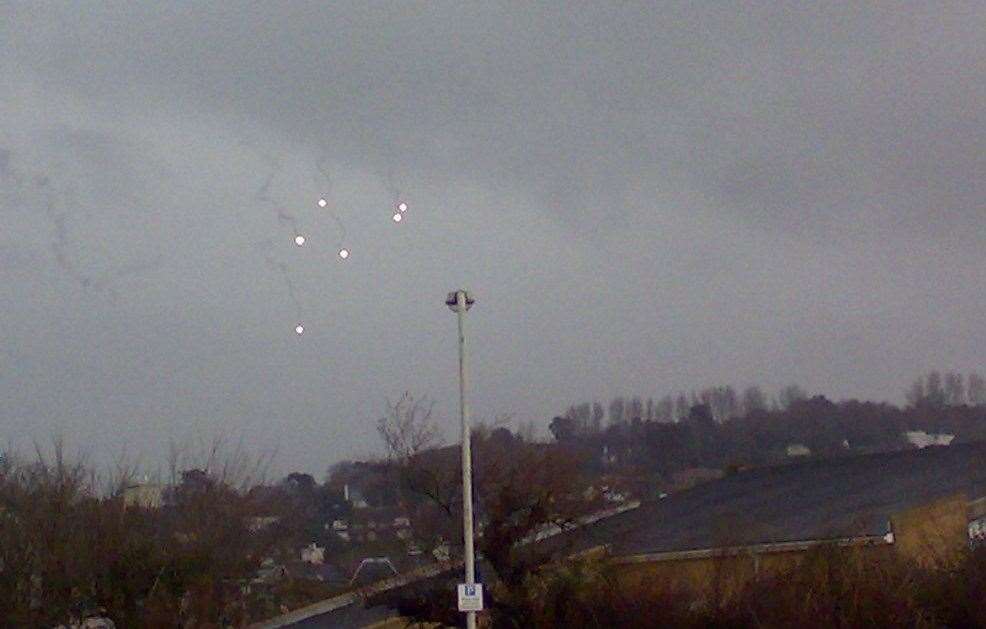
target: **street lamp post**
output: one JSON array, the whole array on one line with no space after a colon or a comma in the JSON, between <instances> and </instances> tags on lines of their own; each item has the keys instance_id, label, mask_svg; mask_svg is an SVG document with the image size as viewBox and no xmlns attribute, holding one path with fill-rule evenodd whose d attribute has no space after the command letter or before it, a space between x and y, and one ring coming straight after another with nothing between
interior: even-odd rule
<instances>
[{"instance_id":1,"label":"street lamp post","mask_svg":"<svg viewBox=\"0 0 986 629\"><path fill-rule=\"evenodd\" d=\"M458 323L459 373L460 412L462 441L461 448L462 481L465 582L467 586L475 586L475 572L473 526L471 440L468 408L466 395L467 385L467 375L465 349L464 322L466 311L474 304L474 300L464 289L449 293L446 303L452 311L457 313ZM467 629L476 629L476 613L470 610L467 614Z\"/></svg>"}]
</instances>

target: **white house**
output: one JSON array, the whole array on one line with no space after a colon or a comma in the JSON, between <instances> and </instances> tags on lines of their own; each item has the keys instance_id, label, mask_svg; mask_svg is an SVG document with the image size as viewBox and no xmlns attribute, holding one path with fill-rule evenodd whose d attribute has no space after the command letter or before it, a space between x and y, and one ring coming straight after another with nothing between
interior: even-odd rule
<instances>
[{"instance_id":1,"label":"white house","mask_svg":"<svg viewBox=\"0 0 986 629\"><path fill-rule=\"evenodd\" d=\"M986 517L983 517L970 522L968 526L968 533L971 545L974 546L978 546L986 542Z\"/></svg>"},{"instance_id":2,"label":"white house","mask_svg":"<svg viewBox=\"0 0 986 629\"><path fill-rule=\"evenodd\" d=\"M324 563L325 553L325 548L317 546L316 542L312 542L310 545L302 549L301 554L301 560L306 563L317 565Z\"/></svg>"},{"instance_id":3,"label":"white house","mask_svg":"<svg viewBox=\"0 0 986 629\"><path fill-rule=\"evenodd\" d=\"M924 431L909 431L904 434L907 440L913 445L920 449L931 446L948 446L954 439L956 435L941 433L934 433L930 434Z\"/></svg>"},{"instance_id":4,"label":"white house","mask_svg":"<svg viewBox=\"0 0 986 629\"><path fill-rule=\"evenodd\" d=\"M139 506L145 508L157 509L161 507L163 500L163 492L164 488L158 484L153 484L144 482L126 487L123 492L123 496L124 504L128 506Z\"/></svg>"},{"instance_id":5,"label":"white house","mask_svg":"<svg viewBox=\"0 0 986 629\"><path fill-rule=\"evenodd\" d=\"M249 531L255 533L275 524L280 521L280 516L255 516L249 518L247 521L247 527Z\"/></svg>"},{"instance_id":6,"label":"white house","mask_svg":"<svg viewBox=\"0 0 986 629\"><path fill-rule=\"evenodd\" d=\"M450 548L448 544L444 542L434 548L432 552L433 556L440 562L445 562L449 561L450 557Z\"/></svg>"},{"instance_id":7,"label":"white house","mask_svg":"<svg viewBox=\"0 0 986 629\"><path fill-rule=\"evenodd\" d=\"M811 450L803 444L792 444L786 447L786 453L788 457L794 457L811 456Z\"/></svg>"}]
</instances>

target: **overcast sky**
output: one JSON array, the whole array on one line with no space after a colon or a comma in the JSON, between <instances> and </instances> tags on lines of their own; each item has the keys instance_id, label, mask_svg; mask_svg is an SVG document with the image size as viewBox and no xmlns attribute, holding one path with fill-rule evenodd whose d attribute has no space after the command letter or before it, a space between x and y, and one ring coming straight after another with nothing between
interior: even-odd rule
<instances>
[{"instance_id":1,"label":"overcast sky","mask_svg":"<svg viewBox=\"0 0 986 629\"><path fill-rule=\"evenodd\" d=\"M156 462L175 440L224 432L259 450L278 447L278 468L322 473L329 462L376 452L375 418L405 390L436 398L447 438L456 438L455 319L442 303L448 290L466 286L478 299L468 318L476 415L512 414L516 421L545 420L571 403L618 394L654 395L720 383L776 388L791 381L834 398L901 399L905 384L923 369L986 369L986 7L985 3L540 3L80 3L0 2L0 436L23 446L57 433L105 458L123 448ZM405 221L390 220L398 196L410 205ZM309 241L296 248L289 214Z\"/></svg>"}]
</instances>

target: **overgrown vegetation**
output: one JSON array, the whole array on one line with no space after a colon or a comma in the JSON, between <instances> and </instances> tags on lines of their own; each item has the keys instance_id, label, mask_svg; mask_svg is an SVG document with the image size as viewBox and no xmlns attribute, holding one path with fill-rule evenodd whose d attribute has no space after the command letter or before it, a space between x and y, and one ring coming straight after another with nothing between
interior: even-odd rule
<instances>
[{"instance_id":1,"label":"overgrown vegetation","mask_svg":"<svg viewBox=\"0 0 986 629\"><path fill-rule=\"evenodd\" d=\"M161 504L154 507L127 499L127 488L133 486L127 473L112 479L101 479L83 461L70 462L57 443L52 455L38 454L28 461L6 451L0 455L0 607L3 626L46 627L75 623L102 612L120 627L204 627L237 626L279 612L281 601L291 599L290 582L279 583L275 589L259 587L253 580L264 559L292 552L293 539L274 529L250 530L252 516L289 513L287 500L273 500L269 491L263 500L246 489L259 479L244 474L242 453L207 458L205 467L175 471L176 481L160 494ZM308 600L324 595L325 591L310 594Z\"/></svg>"},{"instance_id":2,"label":"overgrown vegetation","mask_svg":"<svg viewBox=\"0 0 986 629\"><path fill-rule=\"evenodd\" d=\"M498 629L573 627L645 629L664 628L741 628L922 627L978 627L986 625L986 550L969 551L958 563L936 569L923 568L891 555L878 559L847 549L829 548L812 552L797 566L778 573L762 575L746 583L732 596L717 595L714 581L730 575L711 575L704 588L686 589L658 577L628 583L620 569L597 557L547 565L527 576L521 586L496 584L490 588L491 599L485 620ZM438 620L462 627L462 615L426 609L419 604L425 596L407 599L400 611L419 621Z\"/></svg>"}]
</instances>

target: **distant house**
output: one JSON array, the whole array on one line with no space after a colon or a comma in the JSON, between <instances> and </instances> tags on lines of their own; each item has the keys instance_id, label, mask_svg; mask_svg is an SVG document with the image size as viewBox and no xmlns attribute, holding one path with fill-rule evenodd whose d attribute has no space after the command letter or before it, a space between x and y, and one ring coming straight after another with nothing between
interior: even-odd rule
<instances>
[{"instance_id":1,"label":"distant house","mask_svg":"<svg viewBox=\"0 0 986 629\"><path fill-rule=\"evenodd\" d=\"M811 455L811 450L803 444L792 444L787 446L786 451L786 455L789 457L802 457Z\"/></svg>"},{"instance_id":2,"label":"distant house","mask_svg":"<svg viewBox=\"0 0 986 629\"><path fill-rule=\"evenodd\" d=\"M125 506L137 506L145 508L157 509L161 507L163 503L164 488L161 484L145 483L138 483L126 487L123 492L123 498Z\"/></svg>"},{"instance_id":3,"label":"distant house","mask_svg":"<svg viewBox=\"0 0 986 629\"><path fill-rule=\"evenodd\" d=\"M986 497L970 503L969 508L970 521L968 525L968 532L970 544L973 548L986 545Z\"/></svg>"},{"instance_id":4,"label":"distant house","mask_svg":"<svg viewBox=\"0 0 986 629\"><path fill-rule=\"evenodd\" d=\"M277 563L271 558L265 558L257 571L253 582L258 584L271 583L281 580L287 576L287 570L285 566Z\"/></svg>"},{"instance_id":5,"label":"distant house","mask_svg":"<svg viewBox=\"0 0 986 629\"><path fill-rule=\"evenodd\" d=\"M603 494L604 499L608 502L615 503L620 503L624 502L628 500L628 498L625 494L615 490L607 489Z\"/></svg>"},{"instance_id":6,"label":"distant house","mask_svg":"<svg viewBox=\"0 0 986 629\"><path fill-rule=\"evenodd\" d=\"M73 621L67 626L61 624L54 629L115 629L116 625L111 619L103 615L106 610L99 612L94 612L92 616L87 614L85 618L78 622Z\"/></svg>"},{"instance_id":7,"label":"distant house","mask_svg":"<svg viewBox=\"0 0 986 629\"><path fill-rule=\"evenodd\" d=\"M440 562L445 562L449 561L451 556L450 549L449 545L444 542L437 546L431 551L436 560Z\"/></svg>"},{"instance_id":8,"label":"distant house","mask_svg":"<svg viewBox=\"0 0 986 629\"><path fill-rule=\"evenodd\" d=\"M611 454L607 445L604 445L602 450L601 459L601 464L605 467L615 464L617 460L616 454Z\"/></svg>"},{"instance_id":9,"label":"distant house","mask_svg":"<svg viewBox=\"0 0 986 629\"><path fill-rule=\"evenodd\" d=\"M320 547L315 543L313 542L301 550L301 560L305 563L316 565L324 563L325 555L325 547Z\"/></svg>"},{"instance_id":10,"label":"distant house","mask_svg":"<svg viewBox=\"0 0 986 629\"><path fill-rule=\"evenodd\" d=\"M100 607L82 612L81 617L73 617L70 621L68 625L58 625L53 629L115 629L116 625L110 618L106 616L106 610Z\"/></svg>"},{"instance_id":11,"label":"distant house","mask_svg":"<svg viewBox=\"0 0 986 629\"><path fill-rule=\"evenodd\" d=\"M344 487L344 499L355 509L365 509L369 507L368 503L365 499L360 489L346 484Z\"/></svg>"},{"instance_id":12,"label":"distant house","mask_svg":"<svg viewBox=\"0 0 986 629\"><path fill-rule=\"evenodd\" d=\"M345 520L336 520L331 524L332 528L339 537L345 539L350 538L357 542L367 541L372 542L391 539L406 540L412 537L411 520L402 509L395 507L370 507L353 514L352 523Z\"/></svg>"},{"instance_id":13,"label":"distant house","mask_svg":"<svg viewBox=\"0 0 986 629\"><path fill-rule=\"evenodd\" d=\"M968 531L971 545L977 547L986 542L986 518L979 518L969 523Z\"/></svg>"},{"instance_id":14,"label":"distant house","mask_svg":"<svg viewBox=\"0 0 986 629\"><path fill-rule=\"evenodd\" d=\"M398 516L393 518L393 528L397 538L403 541L409 540L413 536L410 519L405 516Z\"/></svg>"},{"instance_id":15,"label":"distant house","mask_svg":"<svg viewBox=\"0 0 986 629\"><path fill-rule=\"evenodd\" d=\"M275 524L280 521L280 517L276 516L255 516L247 519L246 525L248 530L253 533L256 533Z\"/></svg>"},{"instance_id":16,"label":"distant house","mask_svg":"<svg viewBox=\"0 0 986 629\"><path fill-rule=\"evenodd\" d=\"M908 442L920 449L931 446L949 446L956 436L952 434L938 433L930 434L924 431L907 431L904 435Z\"/></svg>"}]
</instances>

